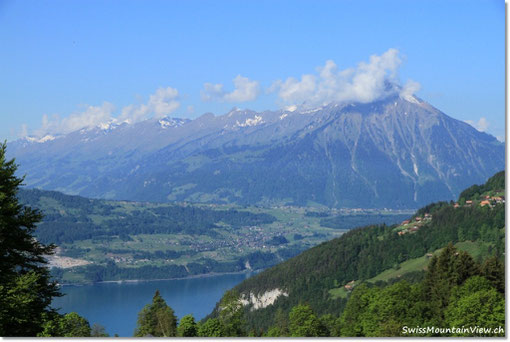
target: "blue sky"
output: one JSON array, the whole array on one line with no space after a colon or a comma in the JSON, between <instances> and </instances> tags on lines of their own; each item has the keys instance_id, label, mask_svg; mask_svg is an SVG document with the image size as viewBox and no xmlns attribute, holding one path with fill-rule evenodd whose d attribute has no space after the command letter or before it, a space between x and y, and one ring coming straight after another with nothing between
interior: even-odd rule
<instances>
[{"instance_id":1,"label":"blue sky","mask_svg":"<svg viewBox=\"0 0 510 342\"><path fill-rule=\"evenodd\" d=\"M312 79L320 86L320 70L337 70L337 82L341 71L350 68L354 74L378 64L386 77L393 77L400 86L411 85L417 95L454 118L469 122L497 137L504 137L504 38L504 1L471 1L426 0L418 1L296 1L205 1L0 1L0 139L12 140L22 135L66 132L81 125L94 124L106 118L119 117L137 120L150 116L166 115L193 118L207 112L223 114L235 106L257 110L276 109L313 95L320 101L326 101L328 97L305 91L307 80Z\"/></svg>"}]
</instances>

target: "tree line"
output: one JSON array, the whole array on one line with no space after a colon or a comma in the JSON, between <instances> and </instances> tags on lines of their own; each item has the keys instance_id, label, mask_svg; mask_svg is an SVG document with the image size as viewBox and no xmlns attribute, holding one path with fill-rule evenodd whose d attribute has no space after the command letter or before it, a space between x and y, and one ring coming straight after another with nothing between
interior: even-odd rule
<instances>
[{"instance_id":1,"label":"tree line","mask_svg":"<svg viewBox=\"0 0 510 342\"><path fill-rule=\"evenodd\" d=\"M429 208L433 215L432 222L415 233L398 236L389 226L371 226L350 231L340 238L321 244L294 258L252 278L226 293L211 316L197 323L192 316L184 316L178 325L173 311L156 292L152 302L140 312L135 336L261 336L396 336L402 333L401 326L432 325L440 327L468 325L504 326L504 215L504 205L497 205L493 208L483 207L453 208L450 204ZM53 297L61 296L56 283L51 278L45 256L53 254L55 246L33 239L37 224L42 218L41 212L19 203L18 192L23 180L15 175L17 166L13 160L5 160L6 143L0 147L0 336L105 336L104 328L95 324L92 328L84 318L75 313L62 315L50 306ZM371 285L362 282L397 263L446 246L438 257L433 257L422 280L412 284L404 280L388 285ZM267 310L256 310L254 316L239 300L241 291L250 290L257 294L276 287L285 287L292 295L279 300ZM469 254L455 249L453 243L466 240L490 242L493 256L483 262L474 261ZM332 300L327 291L354 279L360 280L362 284L356 287L348 299Z\"/></svg>"},{"instance_id":2,"label":"tree line","mask_svg":"<svg viewBox=\"0 0 510 342\"><path fill-rule=\"evenodd\" d=\"M266 330L250 329L239 294L234 290L228 291L218 305L216 316L196 322L192 315L186 315L178 322L173 310L168 306L157 291L151 304L146 305L139 314L134 336L141 337L245 337L249 336L282 337L377 337L412 336L504 336L504 332L499 331L487 332L471 332L469 327L480 327L497 328L505 326L505 275L504 264L496 257L492 257L481 263L476 262L468 253L458 250L450 243L439 255L432 258L422 280L413 284L403 279L392 284L382 283L376 285L364 282L354 289L348 300L344 312L339 315L329 314L318 315L307 302L302 302L292 307L287 315L281 308L277 310L272 325ZM437 332L437 330L421 333L406 328L420 327L441 328L468 327L465 331Z\"/></svg>"},{"instance_id":3,"label":"tree line","mask_svg":"<svg viewBox=\"0 0 510 342\"><path fill-rule=\"evenodd\" d=\"M76 196L70 196L51 191L31 190L19 190L17 195L21 203L35 207L43 207L44 217L38 225L38 229L34 232L39 241L46 243L54 243L59 244L97 238L106 239L118 236L129 239L129 235L148 234L163 234L185 232L189 234L204 234L215 235L214 229L220 221L234 227L262 225L274 222L277 218L265 213L254 213L232 209L224 210L167 204L159 207L148 207L138 206L132 211L126 210L114 202L109 202L102 200L91 200ZM63 212L58 208L43 203L49 199L67 209ZM100 216L102 220L101 224L95 224L90 215Z\"/></svg>"},{"instance_id":4,"label":"tree line","mask_svg":"<svg viewBox=\"0 0 510 342\"><path fill-rule=\"evenodd\" d=\"M353 280L361 281L369 279L407 260L422 257L427 253L431 253L452 243L467 241L482 243L488 247L486 255L503 260L505 249L505 204L497 204L493 208L477 206L454 208L453 203L440 202L429 205L414 216L422 215L427 212L432 214L432 220L413 233L400 236L395 232L395 226L375 225L351 230L340 237L323 243L246 280L234 288L240 293L248 293L261 294L276 288L283 289L288 293L289 297L281 297L272 305L266 308L247 312L250 329L266 331L273 323L277 313L280 309L287 315L294 306L305 301L318 315L331 314L338 316L343 312L347 304L347 298L331 298L328 290L344 285ZM493 177L490 183L499 188L504 182L504 173L499 173ZM421 278L420 274L412 274L417 279Z\"/></svg>"}]
</instances>

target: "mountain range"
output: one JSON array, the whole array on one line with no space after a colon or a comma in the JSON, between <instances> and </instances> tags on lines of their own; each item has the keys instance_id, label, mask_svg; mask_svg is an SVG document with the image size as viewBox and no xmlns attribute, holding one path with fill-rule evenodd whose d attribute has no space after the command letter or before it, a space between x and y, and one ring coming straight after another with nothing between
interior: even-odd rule
<instances>
[{"instance_id":1,"label":"mountain range","mask_svg":"<svg viewBox=\"0 0 510 342\"><path fill-rule=\"evenodd\" d=\"M59 136L29 137L10 142L7 151L20 164L19 173L27 175L25 182L27 186L95 198L161 202L179 201L271 205L321 205L330 207L365 208L416 208L436 200L454 200L466 186L486 181L488 177L505 167L505 145L492 136L478 131L468 124L450 117L426 102L414 96L403 98L397 95L369 103L333 103L315 108L293 106L282 110L258 112L235 108L223 115L217 116L207 113L193 120L176 118L155 118L136 123L111 122Z\"/></svg>"}]
</instances>

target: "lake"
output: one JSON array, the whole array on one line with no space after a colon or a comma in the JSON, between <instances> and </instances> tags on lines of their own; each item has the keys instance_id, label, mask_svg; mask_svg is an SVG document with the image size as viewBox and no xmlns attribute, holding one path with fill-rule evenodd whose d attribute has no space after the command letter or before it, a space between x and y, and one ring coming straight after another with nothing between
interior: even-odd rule
<instances>
[{"instance_id":1,"label":"lake","mask_svg":"<svg viewBox=\"0 0 510 342\"><path fill-rule=\"evenodd\" d=\"M116 333L122 337L132 337L136 326L138 312L147 304L151 302L155 291L159 290L162 296L175 313L178 318L188 314L193 314L196 322L210 313L225 292L253 274L244 273L242 274L229 274L198 278L133 282L111 283L98 283L89 285L73 286L63 286L61 290L66 296L54 299L53 307L60 308L59 313L76 312L87 319L91 326L95 323L103 325L111 337Z\"/></svg>"}]
</instances>

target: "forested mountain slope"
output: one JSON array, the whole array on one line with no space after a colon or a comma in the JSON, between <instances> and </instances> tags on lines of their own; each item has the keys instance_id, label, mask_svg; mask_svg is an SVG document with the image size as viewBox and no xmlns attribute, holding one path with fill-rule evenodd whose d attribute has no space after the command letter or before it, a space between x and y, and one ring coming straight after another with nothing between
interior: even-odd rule
<instances>
[{"instance_id":1,"label":"forested mountain slope","mask_svg":"<svg viewBox=\"0 0 510 342\"><path fill-rule=\"evenodd\" d=\"M462 193L461 203L441 202L429 205L419 210L409 223L404 221L401 225L386 226L382 225L354 229L337 238L310 249L291 259L248 279L234 288L246 302L247 321L251 329L259 331L275 324L276 313L287 315L292 307L304 303L309 304L317 314L333 314L337 316L344 310L347 301L346 296L334 296L330 291L339 288L343 290L348 289L344 285L352 286L371 279L385 271L398 268L407 260L416 260L451 244L457 244L459 249L468 248L471 254L476 254L480 260L492 255L500 258L504 255L505 245L504 172L500 172L487 181L485 185L472 187ZM403 276L415 281L422 278L422 268Z\"/></svg>"}]
</instances>

